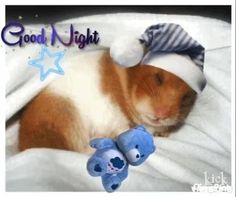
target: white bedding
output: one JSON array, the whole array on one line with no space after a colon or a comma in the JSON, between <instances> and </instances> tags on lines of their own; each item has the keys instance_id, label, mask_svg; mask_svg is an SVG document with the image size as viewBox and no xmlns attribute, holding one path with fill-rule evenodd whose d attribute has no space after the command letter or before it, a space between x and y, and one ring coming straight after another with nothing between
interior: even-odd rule
<instances>
[{"instance_id":1,"label":"white bedding","mask_svg":"<svg viewBox=\"0 0 236 197\"><path fill-rule=\"evenodd\" d=\"M77 18L61 22L57 26L62 34L69 24L73 23L78 30L82 30L89 26L91 29L95 29L100 33L102 45L109 46L110 41L116 36L132 29L132 33L139 35L147 26L161 22L173 22L182 25L190 35L200 42L206 49L205 70L208 85L198 99L184 126L177 132L172 134L169 138L155 138L157 150L141 167L130 167L128 178L122 185L119 191L191 191L191 186L196 183L204 183L204 172L216 175L223 172L230 185L231 171L231 128L230 116L231 94L230 90L231 42L230 37L231 25L219 20L194 16L163 15L147 14L131 14L114 14ZM6 191L103 191L100 178L90 177L86 170L87 155L66 151L47 149L33 149L19 153L17 149L17 141L19 124L17 120L7 127L6 138ZM8 80L6 86L7 109L6 116L7 120L15 114L35 95L55 77L51 76L43 82L39 81L38 71L29 67L27 63L29 56L36 57L40 48L36 46L27 47L23 49L17 49L13 52L7 47L7 64ZM68 58L79 50L71 49L66 55L62 62L66 62ZM37 32L42 25L30 25L25 27ZM95 50L92 46L88 50Z\"/></svg>"}]
</instances>

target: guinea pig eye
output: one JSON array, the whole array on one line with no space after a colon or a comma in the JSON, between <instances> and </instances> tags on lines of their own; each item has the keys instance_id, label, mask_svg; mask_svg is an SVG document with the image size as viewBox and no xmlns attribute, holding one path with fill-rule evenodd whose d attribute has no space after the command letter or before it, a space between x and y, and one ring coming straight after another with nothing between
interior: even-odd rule
<instances>
[{"instance_id":1,"label":"guinea pig eye","mask_svg":"<svg viewBox=\"0 0 236 197\"><path fill-rule=\"evenodd\" d=\"M158 74L155 74L155 80L157 85L161 85L163 82L163 77L160 73L156 73Z\"/></svg>"}]
</instances>

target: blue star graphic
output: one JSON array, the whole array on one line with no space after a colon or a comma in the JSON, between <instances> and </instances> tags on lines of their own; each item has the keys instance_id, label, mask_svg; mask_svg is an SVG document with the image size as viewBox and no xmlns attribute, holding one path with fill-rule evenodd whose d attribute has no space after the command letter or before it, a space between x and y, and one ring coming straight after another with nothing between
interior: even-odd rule
<instances>
[{"instance_id":1,"label":"blue star graphic","mask_svg":"<svg viewBox=\"0 0 236 197\"><path fill-rule=\"evenodd\" d=\"M42 46L41 53L40 52L40 57L29 61L28 64L34 67L36 67L40 69L40 80L43 81L45 80L47 76L51 73L55 73L57 74L64 75L64 71L60 65L59 66L59 62L63 57L65 53L64 51L57 52L55 53L51 53L46 46ZM54 60L54 66L56 67L52 67L48 69L46 69L44 64L43 63L44 59L45 61L45 57L53 58Z\"/></svg>"}]
</instances>

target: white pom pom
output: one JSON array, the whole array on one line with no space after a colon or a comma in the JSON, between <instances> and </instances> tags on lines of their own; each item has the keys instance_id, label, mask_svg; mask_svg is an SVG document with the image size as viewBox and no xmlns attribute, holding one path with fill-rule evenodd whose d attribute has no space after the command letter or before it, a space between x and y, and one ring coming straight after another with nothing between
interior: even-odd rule
<instances>
[{"instance_id":1,"label":"white pom pom","mask_svg":"<svg viewBox=\"0 0 236 197\"><path fill-rule=\"evenodd\" d=\"M116 63L124 67L129 67L137 65L142 59L144 54L144 48L138 39L130 36L122 36L122 37L115 39L115 41L111 44L110 51L110 55L115 63Z\"/></svg>"}]
</instances>

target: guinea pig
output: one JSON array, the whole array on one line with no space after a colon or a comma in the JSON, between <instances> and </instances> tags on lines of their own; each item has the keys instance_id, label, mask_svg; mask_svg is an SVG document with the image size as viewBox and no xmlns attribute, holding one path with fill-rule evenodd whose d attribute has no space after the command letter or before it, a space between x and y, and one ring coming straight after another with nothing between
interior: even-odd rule
<instances>
[{"instance_id":1,"label":"guinea pig","mask_svg":"<svg viewBox=\"0 0 236 197\"><path fill-rule=\"evenodd\" d=\"M196 93L182 80L176 76L162 69L147 65L139 65L129 68L123 68L113 63L107 51L99 50L100 51L86 52L71 58L68 62L65 71L65 75L57 78L53 81L28 104L23 111L20 122L19 147L21 151L29 148L38 147L54 148L70 150L80 152L90 152L89 142L92 138L105 137L114 137L134 126L138 124L144 124L155 136L166 136L172 131L176 129L184 121L191 109L196 98Z\"/></svg>"}]
</instances>

